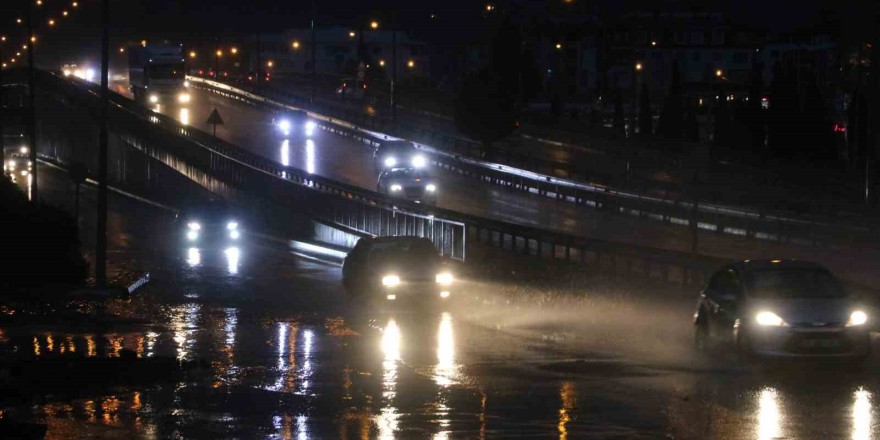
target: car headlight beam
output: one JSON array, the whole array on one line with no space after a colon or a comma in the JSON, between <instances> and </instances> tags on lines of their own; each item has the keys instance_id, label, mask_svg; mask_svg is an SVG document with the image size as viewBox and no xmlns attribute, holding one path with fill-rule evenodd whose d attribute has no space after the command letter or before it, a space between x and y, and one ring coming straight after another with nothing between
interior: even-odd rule
<instances>
[{"instance_id":1,"label":"car headlight beam","mask_svg":"<svg viewBox=\"0 0 880 440\"><path fill-rule=\"evenodd\" d=\"M774 313L769 311L760 311L756 316L756 320L757 324L761 326L766 326L781 327L787 325L783 319Z\"/></svg>"},{"instance_id":2,"label":"car headlight beam","mask_svg":"<svg viewBox=\"0 0 880 440\"><path fill-rule=\"evenodd\" d=\"M201 225L197 222L191 222L187 225L190 230L194 230L197 231L201 229Z\"/></svg>"},{"instance_id":3,"label":"car headlight beam","mask_svg":"<svg viewBox=\"0 0 880 440\"><path fill-rule=\"evenodd\" d=\"M238 223L234 221L232 221L227 223L227 229L230 230L236 230L238 227Z\"/></svg>"},{"instance_id":4,"label":"car headlight beam","mask_svg":"<svg viewBox=\"0 0 880 440\"><path fill-rule=\"evenodd\" d=\"M437 284L444 285L448 285L452 284L453 280L454 279L452 274L448 272L444 272L436 275L435 279Z\"/></svg>"},{"instance_id":5,"label":"car headlight beam","mask_svg":"<svg viewBox=\"0 0 880 440\"><path fill-rule=\"evenodd\" d=\"M397 161L395 157L391 156L384 158L384 165L387 167L394 167L397 163Z\"/></svg>"},{"instance_id":6,"label":"car headlight beam","mask_svg":"<svg viewBox=\"0 0 880 440\"><path fill-rule=\"evenodd\" d=\"M402 185L398 184L394 184L390 185L390 191L393 192L398 192L403 190Z\"/></svg>"},{"instance_id":7,"label":"car headlight beam","mask_svg":"<svg viewBox=\"0 0 880 440\"><path fill-rule=\"evenodd\" d=\"M234 240L237 240L240 236L240 232L237 230L231 230L230 233L230 238Z\"/></svg>"},{"instance_id":8,"label":"car headlight beam","mask_svg":"<svg viewBox=\"0 0 880 440\"><path fill-rule=\"evenodd\" d=\"M279 129L285 132L289 132L291 128L291 124L290 121L286 120L280 120L277 125Z\"/></svg>"},{"instance_id":9,"label":"car headlight beam","mask_svg":"<svg viewBox=\"0 0 880 440\"><path fill-rule=\"evenodd\" d=\"M852 312L846 325L847 326L859 326L863 325L867 322L868 318L867 314L861 310L857 310Z\"/></svg>"},{"instance_id":10,"label":"car headlight beam","mask_svg":"<svg viewBox=\"0 0 880 440\"><path fill-rule=\"evenodd\" d=\"M195 241L197 238L198 240L198 231L196 230L189 230L187 233L187 239L190 241Z\"/></svg>"},{"instance_id":11,"label":"car headlight beam","mask_svg":"<svg viewBox=\"0 0 880 440\"><path fill-rule=\"evenodd\" d=\"M438 187L434 184L429 184L425 186L426 191L431 192L431 193L436 192L437 188Z\"/></svg>"},{"instance_id":12,"label":"car headlight beam","mask_svg":"<svg viewBox=\"0 0 880 440\"><path fill-rule=\"evenodd\" d=\"M189 93L180 93L178 97L179 102L185 104L190 102L191 101L191 97Z\"/></svg>"},{"instance_id":13,"label":"car headlight beam","mask_svg":"<svg viewBox=\"0 0 880 440\"><path fill-rule=\"evenodd\" d=\"M427 162L426 158L422 155L417 155L412 158L412 166L416 168L422 168L426 166Z\"/></svg>"},{"instance_id":14,"label":"car headlight beam","mask_svg":"<svg viewBox=\"0 0 880 440\"><path fill-rule=\"evenodd\" d=\"M399 276L395 275L387 275L382 278L382 285L385 287L395 287L399 285L400 285L401 281Z\"/></svg>"},{"instance_id":15,"label":"car headlight beam","mask_svg":"<svg viewBox=\"0 0 880 440\"><path fill-rule=\"evenodd\" d=\"M159 96L154 94L149 96L149 101L154 104L158 103L159 101Z\"/></svg>"}]
</instances>

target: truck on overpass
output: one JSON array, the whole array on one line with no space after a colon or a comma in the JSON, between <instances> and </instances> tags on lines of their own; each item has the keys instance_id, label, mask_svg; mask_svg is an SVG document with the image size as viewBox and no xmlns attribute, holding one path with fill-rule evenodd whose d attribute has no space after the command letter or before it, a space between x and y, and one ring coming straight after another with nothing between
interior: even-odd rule
<instances>
[{"instance_id":1,"label":"truck on overpass","mask_svg":"<svg viewBox=\"0 0 880 440\"><path fill-rule=\"evenodd\" d=\"M187 84L185 76L185 61L182 45L165 43L159 44L149 44L144 41L139 44L129 46L129 77L130 89L136 101L147 103L154 105L177 103L185 104L190 101L190 95L186 89Z\"/></svg>"}]
</instances>

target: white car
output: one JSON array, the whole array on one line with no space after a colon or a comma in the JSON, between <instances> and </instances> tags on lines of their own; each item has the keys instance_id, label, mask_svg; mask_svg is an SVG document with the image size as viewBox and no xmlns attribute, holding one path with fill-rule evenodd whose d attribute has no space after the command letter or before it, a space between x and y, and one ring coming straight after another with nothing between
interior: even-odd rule
<instances>
[{"instance_id":1,"label":"white car","mask_svg":"<svg viewBox=\"0 0 880 440\"><path fill-rule=\"evenodd\" d=\"M817 264L792 260L748 260L726 266L715 273L700 297L694 317L696 349L706 350L719 343L731 344L743 357L774 358L831 358L863 360L870 355L869 331L872 325L872 317L864 305L854 298L828 270Z\"/></svg>"}]
</instances>

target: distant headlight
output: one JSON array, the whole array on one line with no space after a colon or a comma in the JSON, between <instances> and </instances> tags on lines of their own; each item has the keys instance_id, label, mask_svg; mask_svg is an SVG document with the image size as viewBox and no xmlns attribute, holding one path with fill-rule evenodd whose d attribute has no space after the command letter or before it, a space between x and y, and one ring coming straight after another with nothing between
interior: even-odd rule
<instances>
[{"instance_id":1,"label":"distant headlight","mask_svg":"<svg viewBox=\"0 0 880 440\"><path fill-rule=\"evenodd\" d=\"M191 230L187 232L187 239L190 241L194 241L198 238L198 234L197 230Z\"/></svg>"},{"instance_id":2,"label":"distant headlight","mask_svg":"<svg viewBox=\"0 0 880 440\"><path fill-rule=\"evenodd\" d=\"M178 97L179 102L182 103L188 103L191 101L191 97L190 94L186 93L181 93Z\"/></svg>"},{"instance_id":3,"label":"distant headlight","mask_svg":"<svg viewBox=\"0 0 880 440\"><path fill-rule=\"evenodd\" d=\"M234 240L237 240L240 236L240 232L237 230L231 230L230 233L230 238Z\"/></svg>"},{"instance_id":4,"label":"distant headlight","mask_svg":"<svg viewBox=\"0 0 880 440\"><path fill-rule=\"evenodd\" d=\"M453 280L453 276L451 273L445 272L436 275L436 283L442 285L448 285L452 284Z\"/></svg>"},{"instance_id":5,"label":"distant headlight","mask_svg":"<svg viewBox=\"0 0 880 440\"><path fill-rule=\"evenodd\" d=\"M158 95L150 95L149 97L149 101L154 104L159 102L159 98Z\"/></svg>"},{"instance_id":6,"label":"distant headlight","mask_svg":"<svg viewBox=\"0 0 880 440\"><path fill-rule=\"evenodd\" d=\"M231 222L227 223L227 229L230 230L236 230L238 227L238 223L233 221L234 222Z\"/></svg>"},{"instance_id":7,"label":"distant headlight","mask_svg":"<svg viewBox=\"0 0 880 440\"><path fill-rule=\"evenodd\" d=\"M398 192L402 190L402 185L398 184L392 184L390 187L390 191L393 192Z\"/></svg>"},{"instance_id":8,"label":"distant headlight","mask_svg":"<svg viewBox=\"0 0 880 440\"><path fill-rule=\"evenodd\" d=\"M305 129L307 133L307 134L311 134L317 128L317 124L313 121L310 120L305 123Z\"/></svg>"},{"instance_id":9,"label":"distant headlight","mask_svg":"<svg viewBox=\"0 0 880 440\"><path fill-rule=\"evenodd\" d=\"M187 225L190 230L192 230L197 231L201 229L201 225L199 223L195 222L191 222Z\"/></svg>"},{"instance_id":10,"label":"distant headlight","mask_svg":"<svg viewBox=\"0 0 880 440\"><path fill-rule=\"evenodd\" d=\"M277 125L279 129L285 132L289 132L291 128L291 124L290 121L286 120L280 120Z\"/></svg>"},{"instance_id":11,"label":"distant headlight","mask_svg":"<svg viewBox=\"0 0 880 440\"><path fill-rule=\"evenodd\" d=\"M187 79L185 82L184 80L184 87L189 88L191 84L190 83Z\"/></svg>"},{"instance_id":12,"label":"distant headlight","mask_svg":"<svg viewBox=\"0 0 880 440\"><path fill-rule=\"evenodd\" d=\"M384 165L387 167L392 167L396 165L397 163L397 161L395 157L386 157L384 161Z\"/></svg>"},{"instance_id":13,"label":"distant headlight","mask_svg":"<svg viewBox=\"0 0 880 440\"><path fill-rule=\"evenodd\" d=\"M761 311L756 316L756 321L759 325L764 326L770 326L781 327L787 325L781 317L772 312L768 311Z\"/></svg>"},{"instance_id":14,"label":"distant headlight","mask_svg":"<svg viewBox=\"0 0 880 440\"><path fill-rule=\"evenodd\" d=\"M863 325L867 322L868 318L867 314L862 311L858 310L853 312L852 312L846 326L858 326Z\"/></svg>"},{"instance_id":15,"label":"distant headlight","mask_svg":"<svg viewBox=\"0 0 880 440\"><path fill-rule=\"evenodd\" d=\"M429 184L424 188L429 192L436 192L437 188L435 184Z\"/></svg>"},{"instance_id":16,"label":"distant headlight","mask_svg":"<svg viewBox=\"0 0 880 440\"><path fill-rule=\"evenodd\" d=\"M412 158L412 166L416 168L422 168L426 166L427 162L425 157L421 155L417 155Z\"/></svg>"},{"instance_id":17,"label":"distant headlight","mask_svg":"<svg viewBox=\"0 0 880 440\"><path fill-rule=\"evenodd\" d=\"M401 282L399 276L395 275L387 275L382 278L382 285L386 287L393 287L398 286Z\"/></svg>"}]
</instances>

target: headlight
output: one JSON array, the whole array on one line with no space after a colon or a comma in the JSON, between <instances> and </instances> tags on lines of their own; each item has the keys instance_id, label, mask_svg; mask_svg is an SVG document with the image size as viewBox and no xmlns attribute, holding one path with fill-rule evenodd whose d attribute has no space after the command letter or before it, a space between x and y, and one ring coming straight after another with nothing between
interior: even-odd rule
<instances>
[{"instance_id":1,"label":"headlight","mask_svg":"<svg viewBox=\"0 0 880 440\"><path fill-rule=\"evenodd\" d=\"M185 88L189 88L191 84L189 84L191 83L187 80L184 81L184 86Z\"/></svg>"},{"instance_id":2,"label":"headlight","mask_svg":"<svg viewBox=\"0 0 880 440\"><path fill-rule=\"evenodd\" d=\"M391 167L395 166L397 162L395 157L386 157L384 161L384 165L387 167Z\"/></svg>"},{"instance_id":3,"label":"headlight","mask_svg":"<svg viewBox=\"0 0 880 440\"><path fill-rule=\"evenodd\" d=\"M858 310L853 312L852 312L846 326L858 326L863 325L867 322L868 318L866 313L862 311Z\"/></svg>"},{"instance_id":4,"label":"headlight","mask_svg":"<svg viewBox=\"0 0 880 440\"><path fill-rule=\"evenodd\" d=\"M159 98L158 95L150 95L149 97L149 101L154 104L159 102Z\"/></svg>"},{"instance_id":5,"label":"headlight","mask_svg":"<svg viewBox=\"0 0 880 440\"><path fill-rule=\"evenodd\" d=\"M448 285L452 284L453 280L453 276L451 273L445 272L436 275L436 283L442 285Z\"/></svg>"},{"instance_id":6,"label":"headlight","mask_svg":"<svg viewBox=\"0 0 880 440\"><path fill-rule=\"evenodd\" d=\"M201 229L201 225L199 223L195 222L191 222L187 225L190 230L192 230L197 231Z\"/></svg>"},{"instance_id":7,"label":"headlight","mask_svg":"<svg viewBox=\"0 0 880 440\"><path fill-rule=\"evenodd\" d=\"M403 189L401 185L399 184L392 184L390 187L390 191L393 192L398 192L402 190Z\"/></svg>"},{"instance_id":8,"label":"headlight","mask_svg":"<svg viewBox=\"0 0 880 440\"><path fill-rule=\"evenodd\" d=\"M231 230L230 233L230 238L234 240L237 240L240 236L240 232L237 230Z\"/></svg>"},{"instance_id":9,"label":"headlight","mask_svg":"<svg viewBox=\"0 0 880 440\"><path fill-rule=\"evenodd\" d=\"M233 221L234 222L231 222L227 223L227 229L230 230L236 230L238 227L238 223Z\"/></svg>"},{"instance_id":10,"label":"headlight","mask_svg":"<svg viewBox=\"0 0 880 440\"><path fill-rule=\"evenodd\" d=\"M759 325L764 326L772 326L779 327L787 325L782 318L772 312L766 311L761 311L756 316L756 321Z\"/></svg>"},{"instance_id":11,"label":"headlight","mask_svg":"<svg viewBox=\"0 0 880 440\"><path fill-rule=\"evenodd\" d=\"M317 128L317 124L313 121L310 120L305 123L305 128L307 132L312 132Z\"/></svg>"},{"instance_id":12,"label":"headlight","mask_svg":"<svg viewBox=\"0 0 880 440\"><path fill-rule=\"evenodd\" d=\"M197 230L191 230L187 232L187 239L191 241L195 241L198 237L198 233Z\"/></svg>"},{"instance_id":13,"label":"headlight","mask_svg":"<svg viewBox=\"0 0 880 440\"><path fill-rule=\"evenodd\" d=\"M399 276L395 275L387 275L382 278L382 285L386 287L393 287L398 286L401 282Z\"/></svg>"},{"instance_id":14,"label":"headlight","mask_svg":"<svg viewBox=\"0 0 880 440\"><path fill-rule=\"evenodd\" d=\"M437 188L435 184L429 184L424 188L429 192L435 192Z\"/></svg>"},{"instance_id":15,"label":"headlight","mask_svg":"<svg viewBox=\"0 0 880 440\"><path fill-rule=\"evenodd\" d=\"M277 125L280 130L287 132L291 129L291 125L290 121L286 120L280 120Z\"/></svg>"},{"instance_id":16,"label":"headlight","mask_svg":"<svg viewBox=\"0 0 880 440\"><path fill-rule=\"evenodd\" d=\"M412 166L416 168L423 168L426 164L427 162L424 156L420 155L417 155L412 158Z\"/></svg>"},{"instance_id":17,"label":"headlight","mask_svg":"<svg viewBox=\"0 0 880 440\"><path fill-rule=\"evenodd\" d=\"M181 93L178 97L180 103L189 103L191 100L191 96L187 93Z\"/></svg>"}]
</instances>

